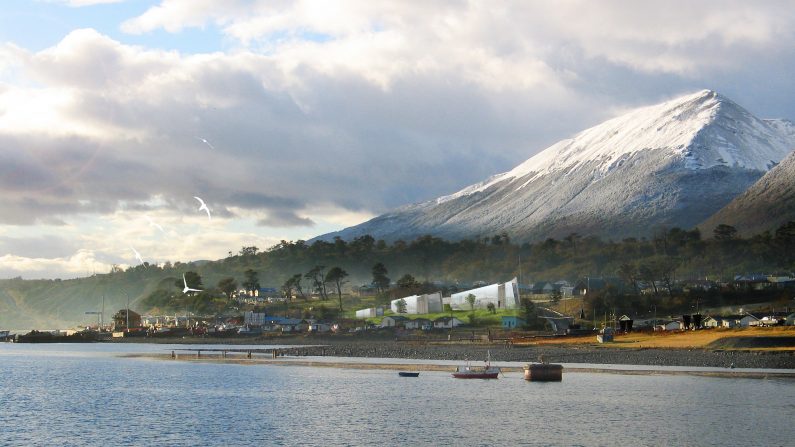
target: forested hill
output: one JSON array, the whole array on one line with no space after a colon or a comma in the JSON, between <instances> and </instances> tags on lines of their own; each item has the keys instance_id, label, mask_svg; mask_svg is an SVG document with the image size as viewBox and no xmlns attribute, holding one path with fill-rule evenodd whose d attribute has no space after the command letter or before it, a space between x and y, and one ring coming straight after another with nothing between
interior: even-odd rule
<instances>
[{"instance_id":1,"label":"forested hill","mask_svg":"<svg viewBox=\"0 0 795 447\"><path fill-rule=\"evenodd\" d=\"M389 244L366 235L351 241L283 242L262 252L255 247L244 247L238 254L221 260L188 264L178 263L162 266L140 265L126 270L69 280L31 280L13 279L0 281L0 328L16 329L61 327L97 321L86 311L98 311L105 296L106 318L130 301L132 308L140 312L150 311L156 293L182 296L175 284L187 272L195 272L201 277L203 293L201 299L224 296L215 288L222 279L232 277L239 285L244 283L247 269L256 272L261 286L281 288L290 277L305 274L315 266L323 266L325 271L337 266L348 272L346 288L372 282L372 266L382 262L393 282L407 274L419 281L440 281L450 284L468 284L474 281L497 282L519 276L522 282L527 284L537 281L575 280L583 277L624 276L643 281L692 278L728 279L736 274L795 270L795 222L788 222L772 234L766 233L746 239L739 238L731 226L718 226L713 233L702 237L698 230L659 229L651 239L627 239L620 242L604 241L594 237L583 238L575 234L534 244L513 244L505 234L472 240L448 241L426 235L410 242L399 241ZM172 311L182 305L178 300L168 302L172 309L160 307L159 311ZM306 278L303 285L305 292L311 288Z\"/></svg>"}]
</instances>

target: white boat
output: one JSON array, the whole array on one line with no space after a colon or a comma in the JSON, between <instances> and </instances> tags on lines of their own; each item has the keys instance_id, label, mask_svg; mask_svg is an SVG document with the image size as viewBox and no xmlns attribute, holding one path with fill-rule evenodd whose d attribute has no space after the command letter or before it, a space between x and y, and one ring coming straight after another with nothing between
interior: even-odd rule
<instances>
[{"instance_id":1,"label":"white boat","mask_svg":"<svg viewBox=\"0 0 795 447\"><path fill-rule=\"evenodd\" d=\"M500 372L500 368L490 366L490 352L489 350L484 366L480 367L476 366L472 366L467 362L465 366L458 367L452 375L454 378L469 379L497 379Z\"/></svg>"}]
</instances>

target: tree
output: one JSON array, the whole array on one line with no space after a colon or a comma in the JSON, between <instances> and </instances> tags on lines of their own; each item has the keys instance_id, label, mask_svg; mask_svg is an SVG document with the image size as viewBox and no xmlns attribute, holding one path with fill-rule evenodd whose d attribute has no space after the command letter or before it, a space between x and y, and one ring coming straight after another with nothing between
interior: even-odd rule
<instances>
[{"instance_id":1,"label":"tree","mask_svg":"<svg viewBox=\"0 0 795 447\"><path fill-rule=\"evenodd\" d=\"M571 248L573 253L576 253L577 249L577 243L581 238L581 236L577 233L575 231L564 238L565 241L569 243L569 245Z\"/></svg>"},{"instance_id":2,"label":"tree","mask_svg":"<svg viewBox=\"0 0 795 447\"><path fill-rule=\"evenodd\" d=\"M295 289L300 297L305 300L307 300L302 288L301 281L303 275L299 273L293 275L288 281L291 287Z\"/></svg>"},{"instance_id":3,"label":"tree","mask_svg":"<svg viewBox=\"0 0 795 447\"><path fill-rule=\"evenodd\" d=\"M315 292L319 294L322 300L326 300L327 298L326 288L324 278L325 280L325 274L324 272L325 266L320 265L316 265L303 276L308 279L312 282L312 286Z\"/></svg>"},{"instance_id":4,"label":"tree","mask_svg":"<svg viewBox=\"0 0 795 447\"><path fill-rule=\"evenodd\" d=\"M252 293L260 288L260 285L258 277L258 273L252 269L249 269L244 272L245 280L242 284L245 289L251 293Z\"/></svg>"},{"instance_id":5,"label":"tree","mask_svg":"<svg viewBox=\"0 0 795 447\"><path fill-rule=\"evenodd\" d=\"M714 239L721 241L729 241L734 239L737 235L737 229L732 226L724 224L719 224L714 228L713 233Z\"/></svg>"},{"instance_id":6,"label":"tree","mask_svg":"<svg viewBox=\"0 0 795 447\"><path fill-rule=\"evenodd\" d=\"M639 295L638 281L639 277L638 269L632 264L628 263L625 263L620 265L618 272L619 277L628 283L632 284L635 295Z\"/></svg>"},{"instance_id":7,"label":"tree","mask_svg":"<svg viewBox=\"0 0 795 447\"><path fill-rule=\"evenodd\" d=\"M520 303L521 305L521 316L524 322L524 327L527 329L534 329L539 328L538 320L538 312L533 302L528 298L522 298Z\"/></svg>"},{"instance_id":8,"label":"tree","mask_svg":"<svg viewBox=\"0 0 795 447\"><path fill-rule=\"evenodd\" d=\"M281 290L284 296L288 301L292 299L293 294L292 293L294 286L294 282L293 277L289 277L284 283L281 287Z\"/></svg>"},{"instance_id":9,"label":"tree","mask_svg":"<svg viewBox=\"0 0 795 447\"><path fill-rule=\"evenodd\" d=\"M231 301L233 293L238 289L238 285L233 277L228 277L220 280L217 285L218 289L225 294L228 300Z\"/></svg>"},{"instance_id":10,"label":"tree","mask_svg":"<svg viewBox=\"0 0 795 447\"><path fill-rule=\"evenodd\" d=\"M372 268L372 275L373 279L372 284L375 286L378 293L382 293L386 291L389 287L390 282L390 278L386 276L388 272L386 267L381 262L375 264Z\"/></svg>"},{"instance_id":11,"label":"tree","mask_svg":"<svg viewBox=\"0 0 795 447\"><path fill-rule=\"evenodd\" d=\"M407 309L407 303L404 298L403 300L402 298L396 301L397 314L398 313L406 313Z\"/></svg>"},{"instance_id":12,"label":"tree","mask_svg":"<svg viewBox=\"0 0 795 447\"><path fill-rule=\"evenodd\" d=\"M470 305L471 310L474 311L474 307L477 299L475 295L470 293L465 298L466 302Z\"/></svg>"},{"instance_id":13,"label":"tree","mask_svg":"<svg viewBox=\"0 0 795 447\"><path fill-rule=\"evenodd\" d=\"M420 285L413 276L409 274L406 274L397 280L396 284L398 288L405 289L414 289L420 286Z\"/></svg>"},{"instance_id":14,"label":"tree","mask_svg":"<svg viewBox=\"0 0 795 447\"><path fill-rule=\"evenodd\" d=\"M335 285L337 291L339 303L339 308L342 313L343 310L341 295L341 288L343 284L348 281L343 280L348 276L348 273L343 269L339 267L332 267L328 272L325 277L325 283L331 283Z\"/></svg>"},{"instance_id":15,"label":"tree","mask_svg":"<svg viewBox=\"0 0 795 447\"><path fill-rule=\"evenodd\" d=\"M559 288L557 288L551 293L551 298L554 304L558 304L562 298L562 296L561 292Z\"/></svg>"},{"instance_id":16,"label":"tree","mask_svg":"<svg viewBox=\"0 0 795 447\"><path fill-rule=\"evenodd\" d=\"M496 314L496 308L494 304L495 303L489 302L487 305L487 309L490 313L495 314Z\"/></svg>"},{"instance_id":17,"label":"tree","mask_svg":"<svg viewBox=\"0 0 795 447\"><path fill-rule=\"evenodd\" d=\"M247 247L243 246L239 252L240 257L241 256L252 256L256 255L259 250L257 246L251 246Z\"/></svg>"}]
</instances>

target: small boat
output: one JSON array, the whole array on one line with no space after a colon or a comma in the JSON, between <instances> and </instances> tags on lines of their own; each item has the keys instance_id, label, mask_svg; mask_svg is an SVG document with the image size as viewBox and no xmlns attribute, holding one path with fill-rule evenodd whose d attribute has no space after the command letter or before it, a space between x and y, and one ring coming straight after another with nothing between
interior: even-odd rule
<instances>
[{"instance_id":1,"label":"small boat","mask_svg":"<svg viewBox=\"0 0 795 447\"><path fill-rule=\"evenodd\" d=\"M397 374L401 377L417 377L419 376L419 372L411 372L401 371Z\"/></svg>"},{"instance_id":2,"label":"small boat","mask_svg":"<svg viewBox=\"0 0 795 447\"><path fill-rule=\"evenodd\" d=\"M500 372L500 368L490 366L490 352L488 352L488 356L484 366L480 367L474 366L470 366L468 362L465 366L458 367L452 375L454 378L469 379L497 379Z\"/></svg>"}]
</instances>

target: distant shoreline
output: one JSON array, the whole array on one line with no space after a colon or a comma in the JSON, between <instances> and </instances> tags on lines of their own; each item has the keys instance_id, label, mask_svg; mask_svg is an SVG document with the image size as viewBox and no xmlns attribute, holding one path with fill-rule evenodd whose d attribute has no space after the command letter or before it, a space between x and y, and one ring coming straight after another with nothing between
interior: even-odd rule
<instances>
[{"instance_id":1,"label":"distant shoreline","mask_svg":"<svg viewBox=\"0 0 795 447\"><path fill-rule=\"evenodd\" d=\"M452 372L455 367L451 365L428 363L390 363L359 361L346 361L342 359L327 361L304 359L297 357L286 358L282 357L272 358L261 353L253 354L251 358L244 352L227 352L208 350L186 349L174 353L174 358L171 353L155 354L125 354L120 356L126 358L141 358L168 361L236 364L251 365L287 366L353 369L368 370ZM778 379L795 379L795 369L791 372L744 371L735 369L717 370L675 370L654 368L640 369L604 368L589 366L569 366L564 367L564 373L589 373L631 375L680 375L723 378ZM515 366L500 366L502 373L523 373L523 368Z\"/></svg>"},{"instance_id":2,"label":"distant shoreline","mask_svg":"<svg viewBox=\"0 0 795 447\"><path fill-rule=\"evenodd\" d=\"M543 355L546 361L557 363L602 364L642 366L732 368L775 369L787 369L795 371L795 355L792 351L772 352L748 350L730 350L610 347L599 345L514 345L502 343L473 342L407 341L393 339L367 339L330 337L283 337L264 339L259 338L230 340L188 339L173 340L163 339L156 343L185 344L185 349L194 350L190 347L195 344L228 345L232 351L237 344L260 345L267 351L269 345L295 346L281 349L282 354L293 357L316 356L365 358L434 360L447 361L480 361L486 358L488 351L493 361L534 363Z\"/></svg>"}]
</instances>

